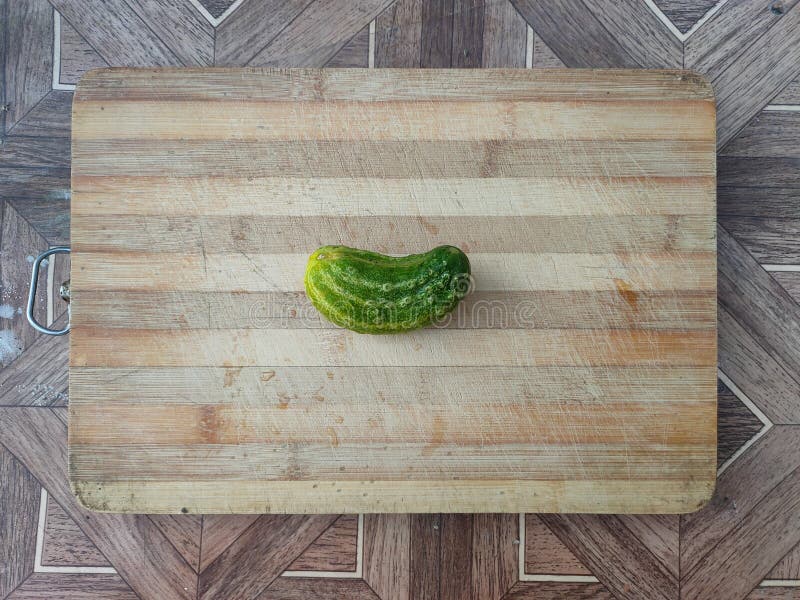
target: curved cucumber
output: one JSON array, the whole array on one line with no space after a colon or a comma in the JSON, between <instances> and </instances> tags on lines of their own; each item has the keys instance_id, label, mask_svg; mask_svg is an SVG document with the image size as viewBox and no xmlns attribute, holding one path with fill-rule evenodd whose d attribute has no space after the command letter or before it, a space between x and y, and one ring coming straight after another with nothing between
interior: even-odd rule
<instances>
[{"instance_id":1,"label":"curved cucumber","mask_svg":"<svg viewBox=\"0 0 800 600\"><path fill-rule=\"evenodd\" d=\"M461 250L452 246L440 246L425 253L399 257L392 257L373 252L341 246L323 246L310 255L305 274L305 290L312 304L329 320L338 325L360 333L378 334L403 332L423 327L451 312L469 290L470 261Z\"/></svg>"}]
</instances>

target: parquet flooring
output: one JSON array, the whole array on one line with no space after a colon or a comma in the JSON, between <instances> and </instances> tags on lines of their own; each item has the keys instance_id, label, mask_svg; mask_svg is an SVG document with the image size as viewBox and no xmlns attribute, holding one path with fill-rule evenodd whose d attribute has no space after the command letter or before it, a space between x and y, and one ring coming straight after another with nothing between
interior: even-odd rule
<instances>
[{"instance_id":1,"label":"parquet flooring","mask_svg":"<svg viewBox=\"0 0 800 600\"><path fill-rule=\"evenodd\" d=\"M792 0L377 0L0 0L1 89L0 94L0 463L0 598L141 599L474 599L800 599L800 28L800 7ZM106 65L215 65L377 67L687 67L707 75L718 99L719 265L719 479L714 501L697 513L684 516L507 515L126 516L89 513L77 505L66 482L67 339L41 336L28 327L22 314L31 257L48 247L69 242L69 140L72 88L83 72ZM49 264L40 286L39 319L54 322L66 318L56 291L68 268L59 257Z\"/></svg>"}]
</instances>

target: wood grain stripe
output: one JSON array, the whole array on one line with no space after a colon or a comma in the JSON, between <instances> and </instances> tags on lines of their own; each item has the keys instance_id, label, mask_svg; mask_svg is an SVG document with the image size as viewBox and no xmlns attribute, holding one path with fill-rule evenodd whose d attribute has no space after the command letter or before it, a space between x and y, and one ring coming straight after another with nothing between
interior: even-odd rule
<instances>
[{"instance_id":1,"label":"wood grain stripe","mask_svg":"<svg viewBox=\"0 0 800 600\"><path fill-rule=\"evenodd\" d=\"M481 446L487 438L498 446L531 445L531 453L546 446L572 446L575 439L591 435L592 445L624 445L633 437L641 446L654 447L696 445L715 440L715 433L692 427L696 419L714 418L716 404L706 399L682 400L679 412L671 402L622 401L611 400L591 403L537 402L527 399L488 401L468 389L455 402L426 404L415 399L402 402L329 398L321 390L311 398L293 398L294 394L277 395L266 390L261 398L245 398L243 406L232 404L177 405L173 403L143 407L141 403L82 402L82 410L92 410L95 422L74 424L70 431L73 448L85 445L131 446L258 445L267 442L268 446L290 445L300 447L330 444L333 453L346 445L356 448L362 443L365 449L375 444L427 444L432 452L440 446ZM173 426L176 420L183 425L179 431ZM129 427L133 419L137 422L136 430Z\"/></svg>"},{"instance_id":2,"label":"wood grain stripe","mask_svg":"<svg viewBox=\"0 0 800 600\"><path fill-rule=\"evenodd\" d=\"M189 254L242 252L253 253L288 253L310 251L322 245L346 245L391 254L408 254L456 241L464 251L479 253L505 252L512 246L518 253L604 253L714 251L716 244L716 223L713 216L572 216L478 217L443 216L295 217L252 216L230 217L171 217L110 215L73 218L79 225L70 242L75 252L171 252Z\"/></svg>"},{"instance_id":3,"label":"wood grain stripe","mask_svg":"<svg viewBox=\"0 0 800 600\"><path fill-rule=\"evenodd\" d=\"M535 102L505 101L439 102L435 101L373 102L362 101L296 102L238 102L234 112L219 102L194 102L129 100L111 103L104 101L84 102L72 125L82 141L111 139L142 140L287 140L298 139L327 141L332 140L410 141L433 140L587 140L593 142L609 139L640 140L715 140L714 103L685 100L664 102L600 100ZM133 113L147 115L147 119L133 121L125 117Z\"/></svg>"},{"instance_id":4,"label":"wood grain stripe","mask_svg":"<svg viewBox=\"0 0 800 600\"><path fill-rule=\"evenodd\" d=\"M70 360L71 366L248 366L271 365L338 366L592 366L707 366L716 363L716 337L712 332L640 330L447 330L425 329L398 336L365 336L345 330L177 330L163 331L124 329L109 330L73 327L80 334L72 337Z\"/></svg>"},{"instance_id":5,"label":"wood grain stripe","mask_svg":"<svg viewBox=\"0 0 800 600\"><path fill-rule=\"evenodd\" d=\"M698 438L695 444L672 445L668 436L663 443L606 443L600 444L574 443L561 445L541 444L466 445L445 443L436 444L412 442L356 442L289 444L260 443L174 445L121 444L75 445L71 448L70 465L73 470L73 481L103 480L109 482L135 479L144 482L194 480L203 478L197 474L213 471L219 480L239 483L257 477L264 481L363 481L366 473L371 480L400 481L411 479L434 482L466 480L500 480L511 477L521 480L564 481L564 472L569 472L574 481L600 479L625 481L654 479L683 481L708 477L715 472L716 464L703 449L709 444L709 438ZM705 418L716 410L712 407L700 414ZM629 438L634 438L635 432L631 429Z\"/></svg>"},{"instance_id":6,"label":"wood grain stripe","mask_svg":"<svg viewBox=\"0 0 800 600\"><path fill-rule=\"evenodd\" d=\"M711 252L682 253L665 252L645 254L495 253L491 254L469 253L475 291L582 290L667 290L706 291L715 289L716 271ZM72 257L72 275L73 289L91 290L232 291L301 291L308 254L251 254L241 251L237 253L193 255L142 252L130 253L74 253Z\"/></svg>"},{"instance_id":7,"label":"wood grain stripe","mask_svg":"<svg viewBox=\"0 0 800 600\"><path fill-rule=\"evenodd\" d=\"M592 329L627 329L633 325L641 329L671 329L678 320L684 329L713 329L716 325L715 315L716 293L712 290L697 292L678 291L653 292L632 290L621 285L617 290L585 291L479 291L469 294L450 315L439 322L436 327L459 329ZM304 292L232 292L84 291L80 298L81 310L71 314L71 323L76 326L129 327L132 321L140 329L321 329L337 328L313 307Z\"/></svg>"},{"instance_id":8,"label":"wood grain stripe","mask_svg":"<svg viewBox=\"0 0 800 600\"><path fill-rule=\"evenodd\" d=\"M632 177L669 176L680 172L685 176L713 176L716 170L713 141L686 141L660 140L657 146L651 141L598 140L589 143L573 140L511 140L465 141L289 141L229 140L164 140L156 144L146 140L85 140L77 138L72 149L72 166L85 175L168 175L180 179L201 176L266 176L278 173L286 177L353 177L445 179L452 177L476 178L507 177L528 173L541 177Z\"/></svg>"},{"instance_id":9,"label":"wood grain stripe","mask_svg":"<svg viewBox=\"0 0 800 600\"><path fill-rule=\"evenodd\" d=\"M112 215L227 216L254 216L254 212L275 216L337 216L360 217L376 215L376 210L387 216L485 216L488 202L493 216L660 215L710 215L715 189L715 177L641 177L614 178L603 175L588 177L544 177L534 174L492 178L392 179L333 177L325 178L255 177L227 175L223 178L201 175L190 179L141 173L127 176L90 176L74 172L72 180L73 193L81 200L72 204L72 215L98 217ZM141 201L149 197L171 199L157 204Z\"/></svg>"},{"instance_id":10,"label":"wood grain stripe","mask_svg":"<svg viewBox=\"0 0 800 600\"><path fill-rule=\"evenodd\" d=\"M109 404L218 405L262 407L275 404L319 410L340 402L374 404L376 412L381 405L401 407L412 398L420 404L432 407L453 406L463 398L482 398L489 404L512 404L522 399L543 404L571 405L642 402L645 398L655 406L660 403L696 402L713 397L716 391L716 365L704 367L677 367L668 371L658 367L540 367L534 368L492 367L481 373L470 367L341 367L335 371L322 367L165 367L149 368L127 367L73 367L70 373L71 405L76 410L85 405ZM353 386L352 381L359 381L363 385Z\"/></svg>"}]
</instances>

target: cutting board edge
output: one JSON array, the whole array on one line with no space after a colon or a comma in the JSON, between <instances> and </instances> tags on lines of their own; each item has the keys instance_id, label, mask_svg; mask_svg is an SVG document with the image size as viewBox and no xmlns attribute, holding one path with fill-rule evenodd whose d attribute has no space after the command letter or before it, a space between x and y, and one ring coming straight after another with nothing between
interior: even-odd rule
<instances>
[{"instance_id":1,"label":"cutting board edge","mask_svg":"<svg viewBox=\"0 0 800 600\"><path fill-rule=\"evenodd\" d=\"M73 117L78 106L91 97L92 88L98 86L102 87L110 81L122 80L127 75L139 75L158 76L170 74L190 77L199 74L221 75L232 72L245 72L251 75L282 75L288 78L315 76L318 81L314 87L315 99L324 100L329 75L337 85L341 83L337 78L347 79L361 77L362 73L368 77L380 76L389 79L398 75L417 77L422 81L429 77L456 76L470 82L477 71L483 77L501 74L516 74L529 78L534 77L544 82L557 81L565 76L570 84L585 83L596 74L610 74L617 77L639 77L650 78L654 84L663 76L661 83L668 83L667 79L677 81L676 88L689 93L685 99L713 102L716 113L716 95L711 81L705 74L690 68L570 68L566 67L544 68L514 68L504 67L479 69L443 68L434 70L414 68L384 68L375 70L344 68L296 67L289 68L269 67L232 67L216 66L212 67L106 66L86 71L76 83L72 108ZM341 91L334 85L337 94ZM181 90L182 95L188 90Z\"/></svg>"},{"instance_id":2,"label":"cutting board edge","mask_svg":"<svg viewBox=\"0 0 800 600\"><path fill-rule=\"evenodd\" d=\"M426 490L403 482L406 486L402 494L394 490L395 508L384 512L542 512L651 513L669 514L690 512L701 508L713 495L716 471L715 447L708 451L709 473L708 479L689 481L672 480L677 484L687 486L666 496L660 495L655 487L648 493L642 490L642 480L634 482L627 495L619 494L612 499L626 502L623 510L613 506L609 495L605 507L599 505L592 493L603 494L596 489L584 495L579 505L574 499L560 503L552 498L532 498L519 493L514 500L509 500L509 494L499 502L488 482L474 481L481 491L464 497L463 488L457 488L450 499L444 492L428 499L417 497ZM202 482L169 482L183 495L151 492L159 488L158 482L97 482L75 481L70 471L70 484L80 503L88 509L103 512L154 512L159 513L204 512L219 512L221 495L210 497L195 506L187 500ZM299 511L298 492L287 492L277 495L269 489L284 482L262 481L253 483L259 487L262 500L248 503L246 499L228 505L231 512L263 513L265 505L263 498L271 495L274 499L269 508L269 512L279 513L376 512L377 503L368 496L363 500L357 494L343 498L335 492L324 494L309 490L305 492L308 509ZM535 487L560 488L563 495L563 486L582 483L574 482L513 482L516 487L530 483ZM698 88L708 96L695 99L713 102L713 92L704 77L699 77L702 81ZM117 72L154 71L150 69L98 69L95 74L113 70ZM688 72L683 70L658 70L676 75ZM82 100L76 92L73 115ZM710 196L710 203L716 206L716 193ZM311 486L313 482L290 482ZM73 366L73 354L71 350L69 365ZM468 500L475 500L476 504L468 504ZM662 480L653 484L665 485ZM334 482L316 482L321 485ZM230 487L231 481L222 483ZM309 72L318 69L303 69ZM313 494L313 501L307 498Z\"/></svg>"},{"instance_id":3,"label":"cutting board edge","mask_svg":"<svg viewBox=\"0 0 800 600\"><path fill-rule=\"evenodd\" d=\"M205 490L209 482L174 481L170 482L119 481L115 482L74 481L70 472L70 486L79 504L88 510L104 513L218 514L223 498L230 514L470 513L583 513L606 514L686 514L700 510L712 500L716 485L716 468L714 460L712 476L706 479L664 481L660 480L603 482L587 481L460 481L456 482L426 481L427 486L413 486L411 481L334 482L328 481L232 481L215 482L222 495L201 501L192 498L201 484ZM667 483L672 483L675 489L664 491ZM575 501L581 497L594 499L588 502ZM598 483L613 490L597 488ZM243 494L237 487L247 487Z\"/></svg>"}]
</instances>

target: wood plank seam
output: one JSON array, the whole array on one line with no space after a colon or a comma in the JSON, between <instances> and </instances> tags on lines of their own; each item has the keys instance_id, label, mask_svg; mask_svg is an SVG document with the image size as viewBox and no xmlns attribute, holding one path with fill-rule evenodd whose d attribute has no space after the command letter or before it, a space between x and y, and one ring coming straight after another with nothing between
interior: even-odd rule
<instances>
[{"instance_id":1,"label":"wood plank seam","mask_svg":"<svg viewBox=\"0 0 800 600\"><path fill-rule=\"evenodd\" d=\"M376 19L372 19L369 24L369 32L368 55L368 68L372 69L375 68L375 54L376 32Z\"/></svg>"},{"instance_id":2,"label":"wood plank seam","mask_svg":"<svg viewBox=\"0 0 800 600\"><path fill-rule=\"evenodd\" d=\"M518 577L519 581L537 582L556 582L587 583L599 583L599 580L594 575L569 575L538 573L527 573L525 567L525 554L526 536L525 513L519 513L518 517L519 521L518 546Z\"/></svg>"},{"instance_id":3,"label":"wood plank seam","mask_svg":"<svg viewBox=\"0 0 800 600\"><path fill-rule=\"evenodd\" d=\"M312 571L310 570L298 571L287 570L280 574L280 577L319 578L348 579L361 579L363 575L364 524L363 521L364 515L359 513L357 525L356 554L356 567L354 571ZM228 543L228 547L232 545L254 525L255 520ZM201 545L202 543L202 532L201 534Z\"/></svg>"},{"instance_id":4,"label":"wood plank seam","mask_svg":"<svg viewBox=\"0 0 800 600\"><path fill-rule=\"evenodd\" d=\"M800 579L765 579L760 583L759 583L758 587L771 587L769 588L778 587L784 587L789 588L796 587L800 587Z\"/></svg>"},{"instance_id":5,"label":"wood plank seam","mask_svg":"<svg viewBox=\"0 0 800 600\"><path fill-rule=\"evenodd\" d=\"M765 47L770 49L774 56L790 56L777 47L771 47L775 42L790 38L789 33L794 34L798 29L789 29L789 23L800 23L800 14L795 3L786 10L779 13L780 17L763 30L747 45L739 50L737 61L732 61L717 72L710 73L709 77L720 90L717 96L718 149L723 150L746 127L748 122L787 84L797 77L800 71L795 68L796 61L787 63L792 67L788 73L779 61L770 64L770 71L780 73L787 78L780 87L775 88L771 80L759 71L760 66L749 57L759 49L763 52ZM739 63L748 65L751 74L755 76L754 89L759 92L755 97L757 104L737 104L743 97L731 93L736 89L736 81L744 72L737 71ZM786 29L781 36L774 32ZM769 87L761 89L762 82L766 83Z\"/></svg>"},{"instance_id":6,"label":"wood plank seam","mask_svg":"<svg viewBox=\"0 0 800 600\"><path fill-rule=\"evenodd\" d=\"M682 42L675 37L652 10L638 1L631 0L627 2L598 6L588 2L574 1L574 6L567 7L556 2L550 3L534 2L530 0L512 0L515 5L527 18L539 35L556 55L563 54L568 66L592 68L601 67L662 67L681 68L683 60ZM606 13L613 8L621 13L634 12L642 19L631 19L638 29L635 33L631 30L621 28L617 17ZM593 52L589 49L607 43L611 53ZM591 43L583 44L587 35L592 39ZM648 44L642 44L646 37Z\"/></svg>"},{"instance_id":7,"label":"wood plank seam","mask_svg":"<svg viewBox=\"0 0 800 600\"><path fill-rule=\"evenodd\" d=\"M679 580L680 574L678 569L673 573L664 557L660 556L651 546L646 543L640 535L623 520L625 515L619 515L621 516L616 516L620 522L619 528L625 531L633 538L644 546L646 553L650 555L654 561L659 564L668 571L670 579L674 580L676 587L679 587Z\"/></svg>"},{"instance_id":8,"label":"wood plank seam","mask_svg":"<svg viewBox=\"0 0 800 600\"><path fill-rule=\"evenodd\" d=\"M33 503L37 495L37 488L41 489L41 484L26 468L25 463L8 447L0 441L0 508L0 529L3 533L0 539L0 597L9 598L33 575L31 555L35 552L36 511Z\"/></svg>"},{"instance_id":9,"label":"wood plank seam","mask_svg":"<svg viewBox=\"0 0 800 600\"><path fill-rule=\"evenodd\" d=\"M740 456L745 452L759 439L769 431L774 425L766 415L759 409L755 403L750 400L738 386L719 369L718 376L742 403L762 422L763 426L757 433L746 442L718 468L717 473L718 477Z\"/></svg>"},{"instance_id":10,"label":"wood plank seam","mask_svg":"<svg viewBox=\"0 0 800 600\"><path fill-rule=\"evenodd\" d=\"M14 131L17 127L19 125L25 121L25 118L38 108L47 100L48 93L43 96L20 117L14 125L6 132L6 136L12 136L17 139L23 139L31 137L36 140L38 136L31 136L15 134ZM18 165L23 167L26 165Z\"/></svg>"},{"instance_id":11,"label":"wood plank seam","mask_svg":"<svg viewBox=\"0 0 800 600\"><path fill-rule=\"evenodd\" d=\"M586 11L593 15L593 17L597 22L600 28L609 39L614 39L610 32L606 23L601 21L593 14L593 10L590 8L591 4L591 0L578 0L583 4ZM633 61L633 63L641 66L641 64L633 55L628 47L622 47L621 49L624 54Z\"/></svg>"},{"instance_id":12,"label":"wood plank seam","mask_svg":"<svg viewBox=\"0 0 800 600\"><path fill-rule=\"evenodd\" d=\"M527 27L526 32L526 68L531 69L533 68L534 40L534 31L530 24L525 23Z\"/></svg>"},{"instance_id":13,"label":"wood plank seam","mask_svg":"<svg viewBox=\"0 0 800 600\"><path fill-rule=\"evenodd\" d=\"M356 558L356 566L354 571L313 571L309 570L297 571L285 571L280 575L283 577L300 577L344 579L359 579L363 578L363 551L364 535L363 531L364 521L364 515L359 513L357 525Z\"/></svg>"},{"instance_id":14,"label":"wood plank seam","mask_svg":"<svg viewBox=\"0 0 800 600\"><path fill-rule=\"evenodd\" d=\"M734 546L732 548L731 538L737 541L761 535L765 544L780 544L780 554L775 554L773 548L768 548L761 557L755 558L754 567L766 574L798 544L797 530L789 526L798 509L798 493L786 493L786 488L791 485L796 489L800 480L800 466L796 466L788 472L783 480L777 482L744 514L738 515L731 529L722 538L717 540L692 568L684 579L692 592L691 597L702 598L706 597L697 595L703 588L704 583L716 586L716 591L724 597L734 597L723 592L737 590L736 597L744 597L746 593L759 586L759 580L751 581L755 570L748 570L730 575L712 566L722 557L729 557L736 562ZM748 544L744 552L754 554L760 551ZM788 509L788 512L772 513L774 509ZM784 500L788 500L790 506L777 506ZM771 535L759 533L763 529L768 529ZM769 557L769 563L763 562L763 556ZM720 591L720 587L730 589ZM773 540L772 534L778 538ZM786 536L791 536L787 542Z\"/></svg>"},{"instance_id":15,"label":"wood plank seam","mask_svg":"<svg viewBox=\"0 0 800 600\"><path fill-rule=\"evenodd\" d=\"M159 32L153 26L153 21L146 12L143 16L136 8L142 9L143 7L136 5L131 6L123 0L114 0L118 11L124 12L126 18L133 22L125 24L129 33L135 31L137 35L127 39L124 43L134 42L136 50L140 54L139 58L146 60L150 63L155 60L156 64L177 67L186 65L186 52L177 52L171 45L166 43ZM92 46L99 55L109 64L130 64L131 56L131 48L110 47L106 48L107 52L101 52ZM73 13L69 0L52 0L54 8L62 7L62 12ZM97 35L102 34L102 28L91 32ZM114 13L116 18L122 18L122 13L118 14ZM90 10L86 15L91 16ZM82 33L85 41L89 42ZM75 28L79 33L81 29ZM141 38L146 35L146 39Z\"/></svg>"},{"instance_id":16,"label":"wood plank seam","mask_svg":"<svg viewBox=\"0 0 800 600\"><path fill-rule=\"evenodd\" d=\"M727 4L729 0L718 0L716 4L709 9L700 19L693 24L691 28L684 33L677 28L672 21L658 6L653 0L644 0L645 3L667 27L681 42L685 42L689 38L720 10Z\"/></svg>"},{"instance_id":17,"label":"wood plank seam","mask_svg":"<svg viewBox=\"0 0 800 600\"><path fill-rule=\"evenodd\" d=\"M774 483L746 513L738 517L733 527L706 549L698 556L694 557L693 563L686 573L681 573L681 580L683 581L688 579L697 571L702 567L703 563L714 550L723 545L728 537L734 532L742 527L742 523L746 517L757 512L759 505L769 502L771 494L794 474L800 471L800 466L797 466L787 473L786 477ZM792 425L781 425L780 428L792 428Z\"/></svg>"},{"instance_id":18,"label":"wood plank seam","mask_svg":"<svg viewBox=\"0 0 800 600\"><path fill-rule=\"evenodd\" d=\"M222 13L218 17L214 17L199 0L188 0L215 29L217 27L241 5L246 0L236 0Z\"/></svg>"},{"instance_id":19,"label":"wood plank seam","mask_svg":"<svg viewBox=\"0 0 800 600\"><path fill-rule=\"evenodd\" d=\"M634 597L667 599L675 597L671 590L677 591L678 585L677 576L658 558L650 547L642 542L625 524L621 515L566 515L548 514L539 517L585 567L596 572L600 581L614 596L628 597L627 592L642 587ZM617 564L621 563L619 571L609 572L601 570L607 552ZM640 572L650 572L650 578L640 579Z\"/></svg>"},{"instance_id":20,"label":"wood plank seam","mask_svg":"<svg viewBox=\"0 0 800 600\"><path fill-rule=\"evenodd\" d=\"M189 558L184 554L171 536L167 534L159 523L153 517L163 516L165 515L146 515L151 524L162 533L167 542L184 560L194 571L198 570L194 564L190 564ZM202 518L202 514L198 516Z\"/></svg>"},{"instance_id":21,"label":"wood plank seam","mask_svg":"<svg viewBox=\"0 0 800 600\"><path fill-rule=\"evenodd\" d=\"M245 527L239 531L237 535L228 541L224 549L215 556L215 560L223 553L225 549L236 543L239 539L253 527L258 519L258 517L254 514L254 519ZM201 562L198 575L202 574L205 569L213 563L213 561L208 562L204 567L203 564L203 558L201 554ZM199 588L199 580L198 582L198 590Z\"/></svg>"},{"instance_id":22,"label":"wood plank seam","mask_svg":"<svg viewBox=\"0 0 800 600\"><path fill-rule=\"evenodd\" d=\"M54 21L54 43L53 74L52 89L56 90L75 91L76 84L63 84L60 82L61 64L61 21L62 17L58 11L53 9Z\"/></svg>"},{"instance_id":23,"label":"wood plank seam","mask_svg":"<svg viewBox=\"0 0 800 600\"><path fill-rule=\"evenodd\" d=\"M44 535L46 523L46 514L49 495L45 488L42 486L39 508L39 515L37 527L36 548L34 563L34 572L41 573L68 573L83 574L94 573L117 574L117 570L113 567L88 566L54 565L42 565L42 560L44 541Z\"/></svg>"},{"instance_id":24,"label":"wood plank seam","mask_svg":"<svg viewBox=\"0 0 800 600\"><path fill-rule=\"evenodd\" d=\"M201 514L200 533L198 546L197 563L197 569L196 588L198 591L198 597L199 595L200 585L201 581L200 581L203 564L203 535L206 525L206 516Z\"/></svg>"},{"instance_id":25,"label":"wood plank seam","mask_svg":"<svg viewBox=\"0 0 800 600\"><path fill-rule=\"evenodd\" d=\"M320 3L312 1L292 19L286 25L281 31L277 34L248 61L248 65L262 66L283 67L286 60L297 60L293 57L276 58L272 56L277 52L279 56L288 50L289 39L295 42L299 31L306 27L305 22L314 18L308 16L320 10ZM374 21L383 9L376 5L371 7L369 19ZM326 59L321 63L323 64L344 46L346 42L340 38L337 43L337 47L333 54L329 52ZM356 35L364 26L370 23L361 21L357 29L352 30L352 35ZM384 9L390 4L391 0L382 0ZM315 60L310 64L317 67L320 63ZM303 64L307 64L308 57L303 57ZM299 24L299 28L295 28L295 24Z\"/></svg>"},{"instance_id":26,"label":"wood plank seam","mask_svg":"<svg viewBox=\"0 0 800 600\"><path fill-rule=\"evenodd\" d=\"M653 0L643 0L647 6L667 28L674 36L682 42L685 40L685 36L675 25L670 18L665 15L664 13Z\"/></svg>"}]
</instances>

